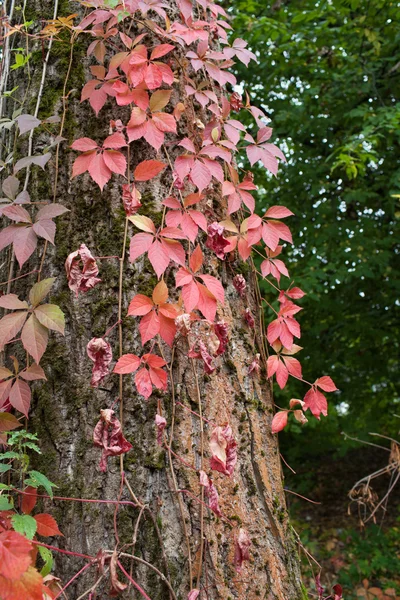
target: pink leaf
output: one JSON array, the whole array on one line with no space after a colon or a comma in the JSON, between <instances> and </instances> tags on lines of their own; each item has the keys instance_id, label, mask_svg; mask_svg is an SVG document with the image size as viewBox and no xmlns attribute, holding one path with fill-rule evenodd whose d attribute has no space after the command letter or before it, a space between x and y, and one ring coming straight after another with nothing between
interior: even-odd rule
<instances>
[{"instance_id":1,"label":"pink leaf","mask_svg":"<svg viewBox=\"0 0 400 600\"><path fill-rule=\"evenodd\" d=\"M123 147L127 146L125 138L123 134L119 132L116 132L106 138L103 143L103 148L112 149L119 149Z\"/></svg>"},{"instance_id":2,"label":"pink leaf","mask_svg":"<svg viewBox=\"0 0 400 600\"><path fill-rule=\"evenodd\" d=\"M302 370L300 362L296 359L292 357L287 356L283 356L283 359L286 366L290 374L295 377L301 379L302 377Z\"/></svg>"},{"instance_id":3,"label":"pink leaf","mask_svg":"<svg viewBox=\"0 0 400 600\"><path fill-rule=\"evenodd\" d=\"M0 307L13 310L24 309L28 309L29 307L26 301L21 301L16 294L7 294L0 297Z\"/></svg>"},{"instance_id":4,"label":"pink leaf","mask_svg":"<svg viewBox=\"0 0 400 600\"><path fill-rule=\"evenodd\" d=\"M203 281L207 288L216 299L222 304L224 304L224 290L222 285L220 281L214 277L209 275L198 275Z\"/></svg>"},{"instance_id":5,"label":"pink leaf","mask_svg":"<svg viewBox=\"0 0 400 600\"><path fill-rule=\"evenodd\" d=\"M213 322L215 318L217 307L217 302L213 294L203 285L197 282L196 283L199 293L199 297L197 305L198 310L203 314L205 318L211 322Z\"/></svg>"},{"instance_id":6,"label":"pink leaf","mask_svg":"<svg viewBox=\"0 0 400 600\"><path fill-rule=\"evenodd\" d=\"M23 414L28 418L28 414L31 400L31 391L28 384L21 380L17 379L14 384L10 392L9 399L10 404L17 410Z\"/></svg>"},{"instance_id":7,"label":"pink leaf","mask_svg":"<svg viewBox=\"0 0 400 600\"><path fill-rule=\"evenodd\" d=\"M141 316L145 315L151 311L154 305L152 300L146 296L141 294L137 294L132 300L129 306L127 314L131 316Z\"/></svg>"},{"instance_id":8,"label":"pink leaf","mask_svg":"<svg viewBox=\"0 0 400 600\"><path fill-rule=\"evenodd\" d=\"M231 427L227 424L224 428L220 427L215 427L212 432L210 439L210 448L212 455L210 462L210 468L230 476L232 475L237 461L237 444L234 439Z\"/></svg>"},{"instance_id":9,"label":"pink leaf","mask_svg":"<svg viewBox=\"0 0 400 600\"><path fill-rule=\"evenodd\" d=\"M315 385L321 388L323 391L328 392L333 392L338 390L338 389L331 378L331 377L327 376L323 376L315 381Z\"/></svg>"},{"instance_id":10,"label":"pink leaf","mask_svg":"<svg viewBox=\"0 0 400 600\"><path fill-rule=\"evenodd\" d=\"M196 282L192 279L190 282L182 287L182 296L184 303L186 312L189 313L196 308L199 300L199 292L198 287Z\"/></svg>"},{"instance_id":11,"label":"pink leaf","mask_svg":"<svg viewBox=\"0 0 400 600\"><path fill-rule=\"evenodd\" d=\"M168 379L167 374L162 368L156 368L150 367L149 373L152 384L158 389L165 391L167 390L167 383Z\"/></svg>"},{"instance_id":12,"label":"pink leaf","mask_svg":"<svg viewBox=\"0 0 400 600\"><path fill-rule=\"evenodd\" d=\"M140 233L135 235L131 238L130 247L129 258L130 256L130 262L133 262L140 256L144 253L147 252L153 243L154 238L152 234L146 233Z\"/></svg>"},{"instance_id":13,"label":"pink leaf","mask_svg":"<svg viewBox=\"0 0 400 600\"><path fill-rule=\"evenodd\" d=\"M144 396L147 400L151 396L152 392L152 384L150 378L149 371L145 368L141 368L137 373L135 377L135 383L138 393Z\"/></svg>"},{"instance_id":14,"label":"pink leaf","mask_svg":"<svg viewBox=\"0 0 400 600\"><path fill-rule=\"evenodd\" d=\"M159 279L163 273L164 273L170 262L170 258L161 242L155 240L148 252L148 257Z\"/></svg>"},{"instance_id":15,"label":"pink leaf","mask_svg":"<svg viewBox=\"0 0 400 600\"><path fill-rule=\"evenodd\" d=\"M2 212L2 214L17 223L31 223L31 219L29 213L21 206L13 204L5 207Z\"/></svg>"},{"instance_id":16,"label":"pink leaf","mask_svg":"<svg viewBox=\"0 0 400 600\"><path fill-rule=\"evenodd\" d=\"M310 409L313 415L318 419L320 419L320 414L327 416L328 407L326 399L324 395L315 388L313 386L306 394L304 398L304 404L303 409L305 410Z\"/></svg>"},{"instance_id":17,"label":"pink leaf","mask_svg":"<svg viewBox=\"0 0 400 600\"><path fill-rule=\"evenodd\" d=\"M205 488L206 494L208 498L210 510L211 509L218 517L222 517L222 513L219 506L219 496L217 490L211 480L209 480L209 486Z\"/></svg>"},{"instance_id":18,"label":"pink leaf","mask_svg":"<svg viewBox=\"0 0 400 600\"><path fill-rule=\"evenodd\" d=\"M73 178L86 172L89 168L96 155L95 150L85 153L75 159L72 170L72 178Z\"/></svg>"},{"instance_id":19,"label":"pink leaf","mask_svg":"<svg viewBox=\"0 0 400 600\"><path fill-rule=\"evenodd\" d=\"M21 334L21 340L25 349L34 359L36 363L39 363L42 356L46 349L48 341L48 329L43 326L38 320L34 314L32 314L23 327Z\"/></svg>"},{"instance_id":20,"label":"pink leaf","mask_svg":"<svg viewBox=\"0 0 400 600\"><path fill-rule=\"evenodd\" d=\"M277 433L285 428L288 422L288 411L278 411L273 418L271 428L272 433Z\"/></svg>"},{"instance_id":21,"label":"pink leaf","mask_svg":"<svg viewBox=\"0 0 400 600\"><path fill-rule=\"evenodd\" d=\"M74 141L71 147L74 150L85 152L89 151L94 150L98 147L98 144L93 140L90 138L84 137L78 139Z\"/></svg>"},{"instance_id":22,"label":"pink leaf","mask_svg":"<svg viewBox=\"0 0 400 600\"><path fill-rule=\"evenodd\" d=\"M139 329L142 345L156 336L160 331L160 319L155 311L151 311L142 318L140 322Z\"/></svg>"},{"instance_id":23,"label":"pink leaf","mask_svg":"<svg viewBox=\"0 0 400 600\"><path fill-rule=\"evenodd\" d=\"M153 50L150 57L150 60L154 60L163 56L164 56L176 48L173 45L169 44L158 44Z\"/></svg>"},{"instance_id":24,"label":"pink leaf","mask_svg":"<svg viewBox=\"0 0 400 600\"><path fill-rule=\"evenodd\" d=\"M104 158L103 154L97 153L90 162L88 169L89 173L94 181L98 184L102 191L104 187L109 180L111 176L112 172L106 164Z\"/></svg>"},{"instance_id":25,"label":"pink leaf","mask_svg":"<svg viewBox=\"0 0 400 600\"><path fill-rule=\"evenodd\" d=\"M27 261L32 254L36 248L37 244L37 237L35 233L31 227L20 227L16 233L14 237L13 243L14 247L15 255L19 264L20 268L22 268L23 264Z\"/></svg>"},{"instance_id":26,"label":"pink leaf","mask_svg":"<svg viewBox=\"0 0 400 600\"><path fill-rule=\"evenodd\" d=\"M113 372L119 374L127 374L131 373L135 371L139 368L141 361L139 357L133 354L125 354L119 358L114 368Z\"/></svg>"},{"instance_id":27,"label":"pink leaf","mask_svg":"<svg viewBox=\"0 0 400 600\"><path fill-rule=\"evenodd\" d=\"M269 218L275 219L279 219L287 217L292 216L294 213L285 207L281 206L272 206L266 211L265 216Z\"/></svg>"},{"instance_id":28,"label":"pink leaf","mask_svg":"<svg viewBox=\"0 0 400 600\"><path fill-rule=\"evenodd\" d=\"M104 163L109 170L114 173L122 175L125 175L127 163L125 157L121 152L113 150L106 150L103 154Z\"/></svg>"},{"instance_id":29,"label":"pink leaf","mask_svg":"<svg viewBox=\"0 0 400 600\"><path fill-rule=\"evenodd\" d=\"M56 231L56 226L54 222L50 219L42 219L33 224L33 230L36 234L36 235L45 239L54 245L54 239Z\"/></svg>"}]
</instances>

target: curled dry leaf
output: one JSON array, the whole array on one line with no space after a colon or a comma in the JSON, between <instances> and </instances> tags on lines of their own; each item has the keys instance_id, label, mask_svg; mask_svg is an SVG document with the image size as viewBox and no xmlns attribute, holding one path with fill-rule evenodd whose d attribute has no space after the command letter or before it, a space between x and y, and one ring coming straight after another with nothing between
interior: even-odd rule
<instances>
[{"instance_id":1,"label":"curled dry leaf","mask_svg":"<svg viewBox=\"0 0 400 600\"><path fill-rule=\"evenodd\" d=\"M162 435L167 423L165 418L158 414L157 414L155 418L155 422L157 429L157 441L158 445L162 446Z\"/></svg>"},{"instance_id":2,"label":"curled dry leaf","mask_svg":"<svg viewBox=\"0 0 400 600\"><path fill-rule=\"evenodd\" d=\"M94 430L93 435L94 444L99 447L103 448L103 450L100 462L100 468L104 473L107 469L107 460L108 456L118 456L131 450L132 446L123 436L120 421L116 418L113 410L109 409L103 409L100 411L101 417Z\"/></svg>"},{"instance_id":3,"label":"curled dry leaf","mask_svg":"<svg viewBox=\"0 0 400 600\"><path fill-rule=\"evenodd\" d=\"M238 536L235 543L235 552L234 561L237 572L240 572L243 562L250 560L249 550L251 543L250 538L246 530L240 528Z\"/></svg>"},{"instance_id":4,"label":"curled dry leaf","mask_svg":"<svg viewBox=\"0 0 400 600\"><path fill-rule=\"evenodd\" d=\"M226 425L225 427L218 426L213 429L210 440L210 448L212 455L210 462L210 467L215 470L229 476L232 476L237 460L237 444L234 439L232 430L230 426Z\"/></svg>"},{"instance_id":5,"label":"curled dry leaf","mask_svg":"<svg viewBox=\"0 0 400 600\"><path fill-rule=\"evenodd\" d=\"M237 292L241 298L245 297L246 287L247 287L246 282L242 274L237 274L233 279L233 284Z\"/></svg>"},{"instance_id":6,"label":"curled dry leaf","mask_svg":"<svg viewBox=\"0 0 400 600\"><path fill-rule=\"evenodd\" d=\"M92 372L91 385L93 387L97 387L109 372L109 365L112 359L112 349L109 343L102 338L92 338L87 345L87 353L89 357L94 363Z\"/></svg>"},{"instance_id":7,"label":"curled dry leaf","mask_svg":"<svg viewBox=\"0 0 400 600\"><path fill-rule=\"evenodd\" d=\"M114 551L111 557L110 564L110 580L111 584L110 595L114 596L119 595L127 588L127 584L125 584L119 581L117 573L118 555L116 551Z\"/></svg>"},{"instance_id":8,"label":"curled dry leaf","mask_svg":"<svg viewBox=\"0 0 400 600\"><path fill-rule=\"evenodd\" d=\"M78 296L79 292L85 293L99 283L101 279L97 277L99 270L97 266L97 263L85 244L81 244L80 249L68 255L65 265L69 288Z\"/></svg>"},{"instance_id":9,"label":"curled dry leaf","mask_svg":"<svg viewBox=\"0 0 400 600\"><path fill-rule=\"evenodd\" d=\"M215 353L218 355L223 354L226 350L228 343L228 326L225 322L221 321L214 324L214 331L219 340L219 346Z\"/></svg>"},{"instance_id":10,"label":"curled dry leaf","mask_svg":"<svg viewBox=\"0 0 400 600\"><path fill-rule=\"evenodd\" d=\"M229 241L225 238L223 236L225 229L223 226L216 222L214 222L208 226L207 231L208 235L206 243L207 248L209 248L214 251L218 258L223 260L225 257L225 248L230 245Z\"/></svg>"}]
</instances>

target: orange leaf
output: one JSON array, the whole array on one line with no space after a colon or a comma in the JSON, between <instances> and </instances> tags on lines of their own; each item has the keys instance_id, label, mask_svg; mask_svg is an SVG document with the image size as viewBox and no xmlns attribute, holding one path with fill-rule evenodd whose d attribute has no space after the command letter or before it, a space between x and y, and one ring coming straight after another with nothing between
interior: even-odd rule
<instances>
[{"instance_id":1,"label":"orange leaf","mask_svg":"<svg viewBox=\"0 0 400 600\"><path fill-rule=\"evenodd\" d=\"M33 516L37 523L37 533L42 536L47 537L58 535L64 536L61 533L55 520L51 515L46 513L43 513Z\"/></svg>"},{"instance_id":2,"label":"orange leaf","mask_svg":"<svg viewBox=\"0 0 400 600\"><path fill-rule=\"evenodd\" d=\"M155 177L167 166L166 163L161 162L156 160L148 160L146 161L142 161L136 168L134 172L134 178L138 181L147 181Z\"/></svg>"},{"instance_id":3,"label":"orange leaf","mask_svg":"<svg viewBox=\"0 0 400 600\"><path fill-rule=\"evenodd\" d=\"M167 301L168 297L168 288L164 281L162 279L156 286L153 291L152 298L154 303L160 305L158 304L163 304Z\"/></svg>"},{"instance_id":4,"label":"orange leaf","mask_svg":"<svg viewBox=\"0 0 400 600\"><path fill-rule=\"evenodd\" d=\"M19 579L7 579L0 576L0 589L2 593L2 597L6 600L42 600L43 579L39 572L34 568L30 566L22 575Z\"/></svg>"}]
</instances>

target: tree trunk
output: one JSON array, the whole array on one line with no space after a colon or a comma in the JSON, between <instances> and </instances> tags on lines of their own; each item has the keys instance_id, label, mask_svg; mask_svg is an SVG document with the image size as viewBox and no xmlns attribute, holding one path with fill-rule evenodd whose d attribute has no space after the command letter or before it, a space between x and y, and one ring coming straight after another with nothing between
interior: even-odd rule
<instances>
[{"instance_id":1,"label":"tree trunk","mask_svg":"<svg viewBox=\"0 0 400 600\"><path fill-rule=\"evenodd\" d=\"M117 258L98 259L101 281L94 289L77 297L68 289L64 267L66 257L84 242L95 256L121 256L126 218L121 205L121 183L115 176L101 193L88 174L71 180L71 167L76 155L69 148L74 139L86 136L100 141L106 137L110 118L127 120L127 109L107 104L97 119L87 102L80 104L80 95L91 61L85 57L89 40L79 35L71 53L68 37L64 31L53 43L45 73L45 82L38 115L40 119L56 114L65 119L58 159L55 150L45 172L32 166L28 188L32 202L52 199L56 180L56 201L71 211L57 219L56 246L48 245L44 255L43 240L20 272L12 263L11 249L4 252L8 267L3 269L3 281L40 268L43 259L41 278L58 277L49 301L60 306L66 317L66 337L54 333L41 362L48 380L35 384L28 429L39 434L43 454L35 460L35 467L57 485L55 496L82 499L131 501L136 496L139 507L101 503L86 503L62 500L43 501L47 511L53 513L65 537L50 543L79 554L94 556L101 550L121 550L133 554L161 571L179 599L186 600L190 590L201 586L201 600L255 600L259 598L294 600L304 598L295 543L287 514L277 438L270 433L274 408L270 387L263 367L259 378L249 374L249 366L260 349L262 336L258 287L250 264L220 260L203 245L207 273L219 277L225 288L225 305L218 307L217 319L228 324L229 340L227 351L215 360L216 370L207 376L202 361L189 358L186 338L177 338L173 352L165 348L167 361L173 361L167 393L155 391L147 401L135 391L132 375L124 375L121 409L124 435L134 448L123 457L123 468L133 495L121 484L120 457L110 457L105 474L98 469L101 451L93 445L93 431L102 408L110 408L119 396L118 375L109 375L97 389L90 386L92 364L85 350L90 338L102 336L118 319L119 262ZM135 317L125 317L130 300L138 293L150 296L157 280L149 264L142 256L132 265L126 256L123 262L122 308L123 322L123 353L143 354ZM16 95L20 100L27 93L23 111L33 115L39 92L48 43L33 43L29 66L10 72L6 89L19 85ZM209 440L213 426L229 423L238 444L238 462L232 477L209 470ZM160 574L146 564L121 557L122 565L152 600L174 597ZM161 223L161 202L169 193L171 179L159 177L141 186L144 213ZM55 553L54 573L64 584L86 564L84 558ZM206 507L209 502L199 483L198 469L206 470L218 491L222 519ZM66 589L68 599L77 599L100 577L94 565L89 568ZM26 7L25 19L39 22L53 18L54 1L36 0ZM248 532L251 541L249 561L245 561L240 572L235 572L235 544L240 528ZM157 444L154 420L161 404L166 421L170 452ZM132 144L131 170L142 160L154 158L154 151L142 140ZM24 298L38 277L37 272L10 283L7 290ZM231 281L238 271L245 276L247 287L244 299L238 295ZM48 134L33 134L33 154L41 154ZM57 14L64 17L78 9L75 2L60 1ZM118 326L108 336L114 355L113 366L119 355ZM105 576L92 598L108 598L109 583ZM27 136L21 136L16 143L17 158L27 154ZM253 329L247 326L242 314L248 306L257 321ZM6 355L16 354L24 364L25 354L17 344L8 345ZM7 98L2 116L10 117L19 104ZM131 586L121 593L122 598L140 598L140 593ZM3 133L3 141L12 149L14 130ZM23 36L14 36L9 44L17 46L24 44ZM218 210L209 199L201 208L210 211ZM173 270L168 268L165 279L174 286ZM13 22L19 22L22 11L14 9ZM57 135L59 125L48 126ZM129 225L129 239L133 234L134 227ZM119 572L120 581L128 580Z\"/></svg>"}]
</instances>

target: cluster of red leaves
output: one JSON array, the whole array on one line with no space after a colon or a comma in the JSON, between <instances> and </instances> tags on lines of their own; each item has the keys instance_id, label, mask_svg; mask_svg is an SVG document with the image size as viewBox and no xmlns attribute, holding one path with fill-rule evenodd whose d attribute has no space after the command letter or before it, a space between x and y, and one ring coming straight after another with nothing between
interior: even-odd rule
<instances>
[{"instance_id":1,"label":"cluster of red leaves","mask_svg":"<svg viewBox=\"0 0 400 600\"><path fill-rule=\"evenodd\" d=\"M167 373L162 369L167 364L163 359L156 355L149 353L144 355L140 358L133 354L126 354L120 357L115 366L113 372L119 374L129 374L137 371L135 378L135 383L138 393L148 399L151 395L153 386L164 391L167 391ZM138 370L141 365L144 366Z\"/></svg>"},{"instance_id":2,"label":"cluster of red leaves","mask_svg":"<svg viewBox=\"0 0 400 600\"><path fill-rule=\"evenodd\" d=\"M5 600L52 600L56 595L47 584L47 578L43 578L34 566L37 554L37 548L34 542L37 534L44 537L63 536L55 520L49 513L42 513L30 516L36 504L37 498L37 489L30 487L26 487L22 494L20 505L21 519L29 519L31 528L34 533L30 539L27 538L13 529L16 515L13 511L2 511L0 521L0 584L1 598Z\"/></svg>"}]
</instances>

